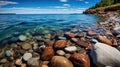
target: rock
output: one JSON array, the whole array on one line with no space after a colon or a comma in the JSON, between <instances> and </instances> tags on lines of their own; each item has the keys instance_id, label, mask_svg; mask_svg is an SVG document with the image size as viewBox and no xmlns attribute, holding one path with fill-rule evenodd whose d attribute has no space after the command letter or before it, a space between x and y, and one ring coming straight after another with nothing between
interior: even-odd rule
<instances>
[{"instance_id":1,"label":"rock","mask_svg":"<svg viewBox=\"0 0 120 67\"><path fill-rule=\"evenodd\" d=\"M39 60L34 58L31 58L27 60L27 63L28 67L40 67L39 62Z\"/></svg>"},{"instance_id":2,"label":"rock","mask_svg":"<svg viewBox=\"0 0 120 67\"><path fill-rule=\"evenodd\" d=\"M98 65L96 66L99 67L104 67L108 66L115 67L120 67L120 51L115 48L110 46L103 43L97 42L99 43L94 44L92 50L90 51L90 55L93 60L94 64Z\"/></svg>"},{"instance_id":3,"label":"rock","mask_svg":"<svg viewBox=\"0 0 120 67\"><path fill-rule=\"evenodd\" d=\"M28 59L32 58L32 54L30 53L25 53L23 56L24 61L27 61Z\"/></svg>"},{"instance_id":4,"label":"rock","mask_svg":"<svg viewBox=\"0 0 120 67\"><path fill-rule=\"evenodd\" d=\"M50 63L50 67L73 67L73 64L70 62L72 61L70 61L66 58L62 56L55 56L51 59Z\"/></svg>"},{"instance_id":5,"label":"rock","mask_svg":"<svg viewBox=\"0 0 120 67\"><path fill-rule=\"evenodd\" d=\"M111 46L112 46L112 42L108 39L103 36L100 36L99 34L98 39L100 42L110 45Z\"/></svg>"},{"instance_id":6,"label":"rock","mask_svg":"<svg viewBox=\"0 0 120 67\"><path fill-rule=\"evenodd\" d=\"M74 33L67 32L66 31L65 36L72 38L76 36Z\"/></svg>"},{"instance_id":7,"label":"rock","mask_svg":"<svg viewBox=\"0 0 120 67\"><path fill-rule=\"evenodd\" d=\"M22 60L21 59L17 59L15 62L16 65L21 65L22 64Z\"/></svg>"},{"instance_id":8,"label":"rock","mask_svg":"<svg viewBox=\"0 0 120 67\"><path fill-rule=\"evenodd\" d=\"M64 48L67 44L67 41L65 40L57 40L54 45L55 48L58 49Z\"/></svg>"},{"instance_id":9,"label":"rock","mask_svg":"<svg viewBox=\"0 0 120 67\"><path fill-rule=\"evenodd\" d=\"M70 58L71 54L67 53L65 55L66 58Z\"/></svg>"},{"instance_id":10,"label":"rock","mask_svg":"<svg viewBox=\"0 0 120 67\"><path fill-rule=\"evenodd\" d=\"M85 48L89 46L89 42L88 41L78 40L76 43L77 45Z\"/></svg>"},{"instance_id":11,"label":"rock","mask_svg":"<svg viewBox=\"0 0 120 67\"><path fill-rule=\"evenodd\" d=\"M80 53L75 53L71 55L70 59L76 66L77 67L90 67L90 61L88 56L86 55L88 54Z\"/></svg>"},{"instance_id":12,"label":"rock","mask_svg":"<svg viewBox=\"0 0 120 67\"><path fill-rule=\"evenodd\" d=\"M50 46L48 47L46 47L42 54L41 59L45 61L47 61L51 59L54 55L54 49Z\"/></svg>"},{"instance_id":13,"label":"rock","mask_svg":"<svg viewBox=\"0 0 120 67\"><path fill-rule=\"evenodd\" d=\"M9 56L13 55L12 51L10 50L6 50L5 52L6 56L11 57Z\"/></svg>"},{"instance_id":14,"label":"rock","mask_svg":"<svg viewBox=\"0 0 120 67\"><path fill-rule=\"evenodd\" d=\"M66 54L65 53L63 50L57 50L56 53L57 54L62 56Z\"/></svg>"},{"instance_id":15,"label":"rock","mask_svg":"<svg viewBox=\"0 0 120 67\"><path fill-rule=\"evenodd\" d=\"M33 58L34 58L39 60L40 59L40 55L37 53L33 53Z\"/></svg>"},{"instance_id":16,"label":"rock","mask_svg":"<svg viewBox=\"0 0 120 67\"><path fill-rule=\"evenodd\" d=\"M0 58L6 57L5 56L4 49L0 49Z\"/></svg>"},{"instance_id":17,"label":"rock","mask_svg":"<svg viewBox=\"0 0 120 67\"><path fill-rule=\"evenodd\" d=\"M92 31L88 31L87 34L89 36L97 36L98 34L96 32Z\"/></svg>"},{"instance_id":18,"label":"rock","mask_svg":"<svg viewBox=\"0 0 120 67\"><path fill-rule=\"evenodd\" d=\"M46 40L45 42L47 46L53 46L54 42L49 40Z\"/></svg>"},{"instance_id":19,"label":"rock","mask_svg":"<svg viewBox=\"0 0 120 67\"><path fill-rule=\"evenodd\" d=\"M22 47L24 50L28 50L32 48L32 45L31 45L27 43L26 43L22 45Z\"/></svg>"},{"instance_id":20,"label":"rock","mask_svg":"<svg viewBox=\"0 0 120 67\"><path fill-rule=\"evenodd\" d=\"M0 59L0 64L3 63L1 64L8 62L6 58L2 58L4 59Z\"/></svg>"},{"instance_id":21,"label":"rock","mask_svg":"<svg viewBox=\"0 0 120 67\"><path fill-rule=\"evenodd\" d=\"M77 47L75 46L69 46L65 48L65 51L70 53L74 53L77 49Z\"/></svg>"},{"instance_id":22,"label":"rock","mask_svg":"<svg viewBox=\"0 0 120 67\"><path fill-rule=\"evenodd\" d=\"M80 33L75 36L79 37L84 37L86 35L84 33Z\"/></svg>"},{"instance_id":23,"label":"rock","mask_svg":"<svg viewBox=\"0 0 120 67\"><path fill-rule=\"evenodd\" d=\"M66 37L59 36L58 39L62 40L66 40Z\"/></svg>"},{"instance_id":24,"label":"rock","mask_svg":"<svg viewBox=\"0 0 120 67\"><path fill-rule=\"evenodd\" d=\"M47 65L43 65L40 67L50 67Z\"/></svg>"},{"instance_id":25,"label":"rock","mask_svg":"<svg viewBox=\"0 0 120 67\"><path fill-rule=\"evenodd\" d=\"M20 41L26 41L27 37L24 35L20 35L19 38Z\"/></svg>"},{"instance_id":26,"label":"rock","mask_svg":"<svg viewBox=\"0 0 120 67\"><path fill-rule=\"evenodd\" d=\"M71 38L71 39L73 42L77 42L79 40L76 38Z\"/></svg>"},{"instance_id":27,"label":"rock","mask_svg":"<svg viewBox=\"0 0 120 67\"><path fill-rule=\"evenodd\" d=\"M22 63L24 64L21 64L21 67L27 67L26 64Z\"/></svg>"}]
</instances>

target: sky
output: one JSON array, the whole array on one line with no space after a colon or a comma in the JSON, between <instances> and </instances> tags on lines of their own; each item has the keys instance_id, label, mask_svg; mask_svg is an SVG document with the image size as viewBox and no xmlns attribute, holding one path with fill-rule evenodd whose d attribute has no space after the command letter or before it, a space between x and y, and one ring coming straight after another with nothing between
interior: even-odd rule
<instances>
[{"instance_id":1,"label":"sky","mask_svg":"<svg viewBox=\"0 0 120 67\"><path fill-rule=\"evenodd\" d=\"M0 13L9 13L24 14L62 14L77 13L81 13L85 10L92 6L93 6L97 3L101 1L99 0L0 0Z\"/></svg>"}]
</instances>

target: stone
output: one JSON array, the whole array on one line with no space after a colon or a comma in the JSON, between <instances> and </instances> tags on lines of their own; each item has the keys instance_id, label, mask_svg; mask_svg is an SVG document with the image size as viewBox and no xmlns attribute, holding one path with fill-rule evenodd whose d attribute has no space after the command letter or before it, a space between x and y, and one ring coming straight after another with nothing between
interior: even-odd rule
<instances>
[{"instance_id":1,"label":"stone","mask_svg":"<svg viewBox=\"0 0 120 67\"><path fill-rule=\"evenodd\" d=\"M22 59L17 59L15 62L16 65L21 65L22 63Z\"/></svg>"},{"instance_id":2,"label":"stone","mask_svg":"<svg viewBox=\"0 0 120 67\"><path fill-rule=\"evenodd\" d=\"M66 52L73 53L77 50L77 47L75 46L69 46L65 48L64 48Z\"/></svg>"},{"instance_id":3,"label":"stone","mask_svg":"<svg viewBox=\"0 0 120 67\"><path fill-rule=\"evenodd\" d=\"M5 56L5 54L3 49L0 49L0 58L6 57Z\"/></svg>"},{"instance_id":4,"label":"stone","mask_svg":"<svg viewBox=\"0 0 120 67\"><path fill-rule=\"evenodd\" d=\"M50 67L47 65L43 65L40 67Z\"/></svg>"},{"instance_id":5,"label":"stone","mask_svg":"<svg viewBox=\"0 0 120 67\"><path fill-rule=\"evenodd\" d=\"M20 67L27 67L25 63L24 63L20 65L22 66Z\"/></svg>"},{"instance_id":6,"label":"stone","mask_svg":"<svg viewBox=\"0 0 120 67\"><path fill-rule=\"evenodd\" d=\"M70 60L74 63L76 67L90 67L90 60L87 54L83 53L75 53L70 56Z\"/></svg>"},{"instance_id":7,"label":"stone","mask_svg":"<svg viewBox=\"0 0 120 67\"><path fill-rule=\"evenodd\" d=\"M65 55L66 58L70 58L71 54L67 53Z\"/></svg>"},{"instance_id":8,"label":"stone","mask_svg":"<svg viewBox=\"0 0 120 67\"><path fill-rule=\"evenodd\" d=\"M70 61L66 58L62 56L55 56L51 59L50 63L50 67L73 67L73 65L71 61Z\"/></svg>"},{"instance_id":9,"label":"stone","mask_svg":"<svg viewBox=\"0 0 120 67\"><path fill-rule=\"evenodd\" d=\"M103 36L100 36L99 34L98 39L100 42L110 45L111 46L112 46L112 42L108 39Z\"/></svg>"},{"instance_id":10,"label":"stone","mask_svg":"<svg viewBox=\"0 0 120 67\"><path fill-rule=\"evenodd\" d=\"M46 47L41 56L41 59L45 61L47 61L51 59L54 55L54 49L50 46L48 47Z\"/></svg>"},{"instance_id":11,"label":"stone","mask_svg":"<svg viewBox=\"0 0 120 67\"><path fill-rule=\"evenodd\" d=\"M67 32L66 31L65 36L72 38L76 36L74 33Z\"/></svg>"},{"instance_id":12,"label":"stone","mask_svg":"<svg viewBox=\"0 0 120 67\"><path fill-rule=\"evenodd\" d=\"M34 58L31 58L27 60L27 63L28 67L40 67L39 62L39 60Z\"/></svg>"},{"instance_id":13,"label":"stone","mask_svg":"<svg viewBox=\"0 0 120 67\"><path fill-rule=\"evenodd\" d=\"M66 37L59 36L58 39L62 40L66 40Z\"/></svg>"},{"instance_id":14,"label":"stone","mask_svg":"<svg viewBox=\"0 0 120 67\"><path fill-rule=\"evenodd\" d=\"M26 41L27 37L24 35L20 35L19 38L20 41Z\"/></svg>"},{"instance_id":15,"label":"stone","mask_svg":"<svg viewBox=\"0 0 120 67\"><path fill-rule=\"evenodd\" d=\"M84 37L86 35L84 33L80 33L75 36L79 37Z\"/></svg>"},{"instance_id":16,"label":"stone","mask_svg":"<svg viewBox=\"0 0 120 67\"><path fill-rule=\"evenodd\" d=\"M76 38L71 38L71 39L73 42L77 42L79 40Z\"/></svg>"},{"instance_id":17,"label":"stone","mask_svg":"<svg viewBox=\"0 0 120 67\"><path fill-rule=\"evenodd\" d=\"M9 56L13 55L12 51L10 50L6 50L5 52L6 56L11 57Z\"/></svg>"},{"instance_id":18,"label":"stone","mask_svg":"<svg viewBox=\"0 0 120 67\"><path fill-rule=\"evenodd\" d=\"M57 40L54 45L55 48L58 49L64 48L67 44L67 41L65 40Z\"/></svg>"},{"instance_id":19,"label":"stone","mask_svg":"<svg viewBox=\"0 0 120 67\"><path fill-rule=\"evenodd\" d=\"M28 50L32 48L32 45L28 44L29 43L24 43L22 46L22 47L24 50Z\"/></svg>"},{"instance_id":20,"label":"stone","mask_svg":"<svg viewBox=\"0 0 120 67\"><path fill-rule=\"evenodd\" d=\"M32 54L30 53L25 53L23 56L24 61L27 61L28 59L32 58Z\"/></svg>"},{"instance_id":21,"label":"stone","mask_svg":"<svg viewBox=\"0 0 120 67\"><path fill-rule=\"evenodd\" d=\"M97 36L98 34L96 32L92 31L88 31L87 34L89 36Z\"/></svg>"},{"instance_id":22,"label":"stone","mask_svg":"<svg viewBox=\"0 0 120 67\"><path fill-rule=\"evenodd\" d=\"M32 57L39 60L40 59L40 55L37 53L33 53L33 56Z\"/></svg>"},{"instance_id":23,"label":"stone","mask_svg":"<svg viewBox=\"0 0 120 67\"><path fill-rule=\"evenodd\" d=\"M57 54L62 56L66 54L65 53L63 50L57 50L56 53Z\"/></svg>"},{"instance_id":24,"label":"stone","mask_svg":"<svg viewBox=\"0 0 120 67\"><path fill-rule=\"evenodd\" d=\"M2 64L7 62L7 59L5 58L1 59L0 60L0 65L2 62Z\"/></svg>"},{"instance_id":25,"label":"stone","mask_svg":"<svg viewBox=\"0 0 120 67\"><path fill-rule=\"evenodd\" d=\"M89 42L88 41L78 40L76 43L77 45L85 48L89 46Z\"/></svg>"},{"instance_id":26,"label":"stone","mask_svg":"<svg viewBox=\"0 0 120 67\"><path fill-rule=\"evenodd\" d=\"M45 42L47 46L53 46L54 42L49 40L46 40Z\"/></svg>"}]
</instances>

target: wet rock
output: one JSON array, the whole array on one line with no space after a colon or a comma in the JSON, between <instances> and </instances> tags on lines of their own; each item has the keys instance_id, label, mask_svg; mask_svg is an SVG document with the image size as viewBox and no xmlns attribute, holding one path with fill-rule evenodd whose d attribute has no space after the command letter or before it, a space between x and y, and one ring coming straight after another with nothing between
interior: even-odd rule
<instances>
[{"instance_id":1,"label":"wet rock","mask_svg":"<svg viewBox=\"0 0 120 67\"><path fill-rule=\"evenodd\" d=\"M76 38L71 38L71 39L73 42L77 42L79 40Z\"/></svg>"},{"instance_id":2,"label":"wet rock","mask_svg":"<svg viewBox=\"0 0 120 67\"><path fill-rule=\"evenodd\" d=\"M20 35L19 38L20 41L26 41L27 37L24 35Z\"/></svg>"},{"instance_id":3,"label":"wet rock","mask_svg":"<svg viewBox=\"0 0 120 67\"><path fill-rule=\"evenodd\" d=\"M22 59L17 59L15 62L15 64L20 66L22 63Z\"/></svg>"},{"instance_id":4,"label":"wet rock","mask_svg":"<svg viewBox=\"0 0 120 67\"><path fill-rule=\"evenodd\" d=\"M50 63L50 67L73 67L73 64L71 63L72 62L67 59L67 58L60 56L55 56L51 59Z\"/></svg>"},{"instance_id":5,"label":"wet rock","mask_svg":"<svg viewBox=\"0 0 120 67\"><path fill-rule=\"evenodd\" d=\"M75 53L71 55L70 59L76 66L77 67L90 67L90 61L88 56L86 55L88 54L80 53Z\"/></svg>"},{"instance_id":6,"label":"wet rock","mask_svg":"<svg viewBox=\"0 0 120 67\"><path fill-rule=\"evenodd\" d=\"M78 40L76 43L77 45L85 48L89 46L89 42L88 41Z\"/></svg>"},{"instance_id":7,"label":"wet rock","mask_svg":"<svg viewBox=\"0 0 120 67\"><path fill-rule=\"evenodd\" d=\"M8 62L6 58L2 58L4 59L0 59L0 64L3 63L4 63Z\"/></svg>"},{"instance_id":8,"label":"wet rock","mask_svg":"<svg viewBox=\"0 0 120 67\"><path fill-rule=\"evenodd\" d=\"M32 48L32 45L28 44L29 43L24 43L22 46L22 47L24 50L28 50Z\"/></svg>"},{"instance_id":9,"label":"wet rock","mask_svg":"<svg viewBox=\"0 0 120 67\"><path fill-rule=\"evenodd\" d=\"M64 48L67 44L67 41L65 40L57 40L54 45L55 48L58 49Z\"/></svg>"},{"instance_id":10,"label":"wet rock","mask_svg":"<svg viewBox=\"0 0 120 67\"><path fill-rule=\"evenodd\" d=\"M67 53L65 55L66 58L70 58L71 54Z\"/></svg>"},{"instance_id":11,"label":"wet rock","mask_svg":"<svg viewBox=\"0 0 120 67\"><path fill-rule=\"evenodd\" d=\"M49 40L46 40L45 42L47 46L53 46L54 42Z\"/></svg>"},{"instance_id":12,"label":"wet rock","mask_svg":"<svg viewBox=\"0 0 120 67\"><path fill-rule=\"evenodd\" d=\"M0 58L6 57L5 56L5 54L3 49L0 49Z\"/></svg>"},{"instance_id":13,"label":"wet rock","mask_svg":"<svg viewBox=\"0 0 120 67\"><path fill-rule=\"evenodd\" d=\"M39 67L39 60L34 58L31 58L27 60L27 65L30 67Z\"/></svg>"},{"instance_id":14,"label":"wet rock","mask_svg":"<svg viewBox=\"0 0 120 67\"><path fill-rule=\"evenodd\" d=\"M75 46L69 46L65 48L65 51L70 53L74 53L77 49L77 47Z\"/></svg>"},{"instance_id":15,"label":"wet rock","mask_svg":"<svg viewBox=\"0 0 120 67\"><path fill-rule=\"evenodd\" d=\"M9 56L13 55L12 50L6 50L5 52L6 56L11 57Z\"/></svg>"},{"instance_id":16,"label":"wet rock","mask_svg":"<svg viewBox=\"0 0 120 67\"><path fill-rule=\"evenodd\" d=\"M42 54L41 59L45 61L50 60L54 55L54 49L50 46L48 47L46 47Z\"/></svg>"},{"instance_id":17,"label":"wet rock","mask_svg":"<svg viewBox=\"0 0 120 67\"><path fill-rule=\"evenodd\" d=\"M66 54L65 53L63 50L57 50L56 53L57 54L62 56Z\"/></svg>"},{"instance_id":18,"label":"wet rock","mask_svg":"<svg viewBox=\"0 0 120 67\"><path fill-rule=\"evenodd\" d=\"M4 64L3 63L3 67L14 67L13 63L12 62L8 62Z\"/></svg>"},{"instance_id":19,"label":"wet rock","mask_svg":"<svg viewBox=\"0 0 120 67\"><path fill-rule=\"evenodd\" d=\"M24 63L20 65L22 66L20 67L27 67L25 63Z\"/></svg>"},{"instance_id":20,"label":"wet rock","mask_svg":"<svg viewBox=\"0 0 120 67\"><path fill-rule=\"evenodd\" d=\"M89 36L97 36L98 34L96 32L92 31L88 31L87 34Z\"/></svg>"},{"instance_id":21,"label":"wet rock","mask_svg":"<svg viewBox=\"0 0 120 67\"><path fill-rule=\"evenodd\" d=\"M62 40L66 40L66 37L59 36L58 39Z\"/></svg>"},{"instance_id":22,"label":"wet rock","mask_svg":"<svg viewBox=\"0 0 120 67\"><path fill-rule=\"evenodd\" d=\"M65 36L72 38L76 36L74 33L67 32L66 31Z\"/></svg>"},{"instance_id":23,"label":"wet rock","mask_svg":"<svg viewBox=\"0 0 120 67\"><path fill-rule=\"evenodd\" d=\"M77 37L84 37L86 35L84 33L80 33L75 36Z\"/></svg>"},{"instance_id":24,"label":"wet rock","mask_svg":"<svg viewBox=\"0 0 120 67\"><path fill-rule=\"evenodd\" d=\"M43 65L40 67L50 67L47 65Z\"/></svg>"},{"instance_id":25,"label":"wet rock","mask_svg":"<svg viewBox=\"0 0 120 67\"><path fill-rule=\"evenodd\" d=\"M24 61L27 61L28 59L32 58L32 54L30 53L25 53L23 56Z\"/></svg>"},{"instance_id":26,"label":"wet rock","mask_svg":"<svg viewBox=\"0 0 120 67\"><path fill-rule=\"evenodd\" d=\"M108 39L103 36L98 36L98 40L103 43L107 44L111 46L112 44L112 42Z\"/></svg>"},{"instance_id":27,"label":"wet rock","mask_svg":"<svg viewBox=\"0 0 120 67\"><path fill-rule=\"evenodd\" d=\"M37 53L33 53L33 58L38 59L40 59L40 55Z\"/></svg>"}]
</instances>

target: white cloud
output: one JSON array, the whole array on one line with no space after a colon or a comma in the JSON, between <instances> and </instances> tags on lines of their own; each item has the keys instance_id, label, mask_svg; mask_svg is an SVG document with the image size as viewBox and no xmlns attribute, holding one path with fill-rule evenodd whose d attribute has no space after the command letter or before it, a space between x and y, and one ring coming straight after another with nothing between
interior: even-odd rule
<instances>
[{"instance_id":1,"label":"white cloud","mask_svg":"<svg viewBox=\"0 0 120 67\"><path fill-rule=\"evenodd\" d=\"M10 4L19 4L17 2L7 1L0 1L0 6L2 6Z\"/></svg>"},{"instance_id":2,"label":"white cloud","mask_svg":"<svg viewBox=\"0 0 120 67\"><path fill-rule=\"evenodd\" d=\"M85 4L89 4L88 0L87 2L86 0Z\"/></svg>"},{"instance_id":3,"label":"white cloud","mask_svg":"<svg viewBox=\"0 0 120 67\"><path fill-rule=\"evenodd\" d=\"M60 2L68 2L68 0L60 0Z\"/></svg>"},{"instance_id":4,"label":"white cloud","mask_svg":"<svg viewBox=\"0 0 120 67\"><path fill-rule=\"evenodd\" d=\"M68 7L70 7L70 4L63 4L63 6Z\"/></svg>"},{"instance_id":5,"label":"white cloud","mask_svg":"<svg viewBox=\"0 0 120 67\"><path fill-rule=\"evenodd\" d=\"M66 8L60 9L50 9L36 8L25 8L23 7L19 8L13 7L15 8L0 8L0 13L10 13L23 14L64 14L77 13L81 13L85 10L81 9L75 9L71 8L71 9Z\"/></svg>"},{"instance_id":6,"label":"white cloud","mask_svg":"<svg viewBox=\"0 0 120 67\"><path fill-rule=\"evenodd\" d=\"M56 6L53 8L66 8L68 7L60 6Z\"/></svg>"}]
</instances>

